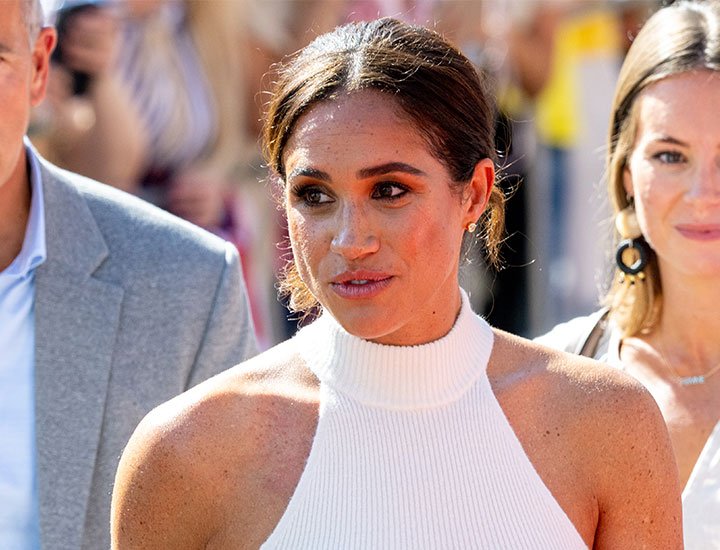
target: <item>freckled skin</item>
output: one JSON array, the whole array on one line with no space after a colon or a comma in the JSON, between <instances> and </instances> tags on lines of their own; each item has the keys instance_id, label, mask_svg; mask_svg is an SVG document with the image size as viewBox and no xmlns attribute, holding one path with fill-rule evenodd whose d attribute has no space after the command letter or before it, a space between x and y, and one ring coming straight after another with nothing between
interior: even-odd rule
<instances>
[{"instance_id":1,"label":"freckled skin","mask_svg":"<svg viewBox=\"0 0 720 550\"><path fill-rule=\"evenodd\" d=\"M383 343L414 344L440 337L450 330L460 303L457 282L457 272L462 234L467 223L478 219L484 208L493 175L491 162L486 163L479 191L480 200L467 200L452 192L450 175L444 165L435 158L413 124L401 116L394 102L382 93L365 91L354 93L334 101L318 104L298 120L283 155L285 169L288 224L295 259L301 276L311 291L346 329L359 336ZM363 301L344 299L334 292L331 282L341 272L359 269L375 270L393 276L390 284L379 296ZM309 185L317 185L333 200L322 207L310 206L292 193L294 188ZM358 177L358 171L391 162L403 162L421 171L423 175L394 172L371 177ZM396 182L406 193L396 201L383 201L372 198L372 191L382 182ZM291 177L295 171L309 168L321 171L329 176L328 181L320 181L306 176Z\"/></svg>"},{"instance_id":2,"label":"freckled skin","mask_svg":"<svg viewBox=\"0 0 720 550\"><path fill-rule=\"evenodd\" d=\"M463 197L451 193L446 168L432 156L412 125L400 116L390 100L376 92L358 93L315 106L298 121L284 155L290 239L300 275L323 306L353 335L389 344L412 344L434 340L449 332L460 306L457 269L462 232L467 223L477 220L485 207L493 178L492 162L481 160ZM301 359L292 339L196 387L150 413L133 436L122 457L113 494L113 546L114 550L256 549L266 540L282 517L305 466L317 424L320 395L319 383ZM674 550L682 548L679 489L676 470L663 420L647 392L621 372L595 362L549 350L497 330L487 372L494 393L536 471L588 546L600 550L655 548ZM353 270L356 283L381 273L379 290L361 298L346 296L351 290L336 287L338 274Z\"/></svg>"}]
</instances>

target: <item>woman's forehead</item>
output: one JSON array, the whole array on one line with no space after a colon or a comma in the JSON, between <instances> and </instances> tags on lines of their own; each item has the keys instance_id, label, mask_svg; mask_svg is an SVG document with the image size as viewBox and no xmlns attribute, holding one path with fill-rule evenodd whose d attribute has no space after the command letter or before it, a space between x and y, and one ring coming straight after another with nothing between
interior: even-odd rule
<instances>
[{"instance_id":1,"label":"woman's forehead","mask_svg":"<svg viewBox=\"0 0 720 550\"><path fill-rule=\"evenodd\" d=\"M311 126L345 124L368 127L373 125L390 122L401 124L408 124L402 116L403 112L398 102L386 93L373 90L361 90L342 94L331 99L320 101L312 106L298 118L292 131L292 136Z\"/></svg>"},{"instance_id":2,"label":"woman's forehead","mask_svg":"<svg viewBox=\"0 0 720 550\"><path fill-rule=\"evenodd\" d=\"M292 130L283 154L283 163L287 168L287 162L301 152L305 155L312 153L321 154L333 149L339 152L354 145L361 144L370 147L376 140L378 145L382 143L386 145L394 143L428 149L425 141L414 125L403 112L396 101L382 93L373 91L359 91L331 100L322 101L312 107L297 120ZM352 144L347 141L352 139Z\"/></svg>"},{"instance_id":3,"label":"woman's forehead","mask_svg":"<svg viewBox=\"0 0 720 550\"><path fill-rule=\"evenodd\" d=\"M686 72L666 77L651 84L641 92L636 101L634 112L638 133L679 132L699 130L713 119L718 111L710 106L720 103L720 72L707 70ZM711 123L709 129L711 134L717 135L717 128Z\"/></svg>"}]
</instances>

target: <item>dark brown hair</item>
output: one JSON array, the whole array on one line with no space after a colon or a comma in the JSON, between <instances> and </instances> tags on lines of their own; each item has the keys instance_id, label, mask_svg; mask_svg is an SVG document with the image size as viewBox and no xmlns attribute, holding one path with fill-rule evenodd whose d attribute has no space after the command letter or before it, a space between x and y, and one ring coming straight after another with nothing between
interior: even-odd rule
<instances>
[{"instance_id":1,"label":"dark brown hair","mask_svg":"<svg viewBox=\"0 0 720 550\"><path fill-rule=\"evenodd\" d=\"M720 4L716 1L683 1L659 10L645 24L634 41L623 64L614 96L607 157L608 190L615 214L632 204L623 185L623 175L636 138L637 122L637 97L650 85L665 78L695 70L707 70L720 71ZM660 276L656 254L648 246L649 256L645 283L632 285L618 283L619 271L604 301L610 308L610 314L627 337L652 328L660 313L662 292ZM616 233L616 241L621 237Z\"/></svg>"},{"instance_id":2,"label":"dark brown hair","mask_svg":"<svg viewBox=\"0 0 720 550\"><path fill-rule=\"evenodd\" d=\"M278 69L278 80L265 119L263 142L265 156L272 170L284 180L283 151L299 117L319 102L332 100L343 94L369 89L389 94L426 140L433 154L447 169L454 183L452 188L460 195L471 180L476 164L485 157L496 161L495 143L495 106L484 81L467 58L437 33L423 27L406 24L390 17L373 21L348 24L319 37ZM497 260L504 215L502 192L495 186L482 221L487 254L492 262ZM302 282L292 261L281 283L281 290L290 294L292 310L303 311L315 305L315 300Z\"/></svg>"}]
</instances>

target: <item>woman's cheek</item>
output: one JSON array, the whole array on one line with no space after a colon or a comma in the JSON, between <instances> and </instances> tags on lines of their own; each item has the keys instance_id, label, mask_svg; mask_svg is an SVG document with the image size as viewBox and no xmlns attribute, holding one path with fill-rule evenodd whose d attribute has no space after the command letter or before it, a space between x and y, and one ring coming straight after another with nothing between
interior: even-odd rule
<instances>
[{"instance_id":1,"label":"woman's cheek","mask_svg":"<svg viewBox=\"0 0 720 550\"><path fill-rule=\"evenodd\" d=\"M295 243L302 242L303 238L303 224L301 220L299 215L292 210L287 211L288 231L288 235L294 251L295 247Z\"/></svg>"},{"instance_id":2,"label":"woman's cheek","mask_svg":"<svg viewBox=\"0 0 720 550\"><path fill-rule=\"evenodd\" d=\"M309 221L302 215L289 213L288 229L293 255L298 272L301 278L308 288L315 294L315 280L318 276L319 263L322 257L322 235L319 227Z\"/></svg>"},{"instance_id":3,"label":"woman's cheek","mask_svg":"<svg viewBox=\"0 0 720 550\"><path fill-rule=\"evenodd\" d=\"M639 224L645 238L652 248L656 249L657 242L661 221L667 208L668 196L667 181L665 181L655 173L651 172L646 174L640 184L636 188L635 206Z\"/></svg>"},{"instance_id":4,"label":"woman's cheek","mask_svg":"<svg viewBox=\"0 0 720 550\"><path fill-rule=\"evenodd\" d=\"M646 190L636 185L634 188L635 193L634 200L635 210L639 226L646 241L652 245L651 240L651 236L652 232L651 227L652 223L648 216L648 197Z\"/></svg>"}]
</instances>

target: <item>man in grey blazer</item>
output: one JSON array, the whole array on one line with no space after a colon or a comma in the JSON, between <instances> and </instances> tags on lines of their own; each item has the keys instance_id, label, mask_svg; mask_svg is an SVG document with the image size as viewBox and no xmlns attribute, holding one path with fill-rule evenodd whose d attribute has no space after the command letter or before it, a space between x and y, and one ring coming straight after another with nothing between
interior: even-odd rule
<instances>
[{"instance_id":1,"label":"man in grey blazer","mask_svg":"<svg viewBox=\"0 0 720 550\"><path fill-rule=\"evenodd\" d=\"M150 409L204 379L256 353L256 345L238 257L233 246L127 194L57 168L42 159L24 138L31 107L44 98L49 58L55 43L55 30L42 27L38 0L3 0L0 19L0 446L0 548L35 549L97 549L109 547L109 512L113 478L119 457L135 426Z\"/></svg>"}]
</instances>

